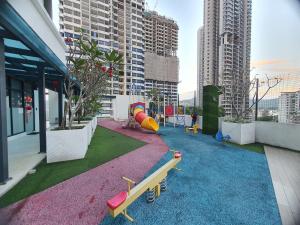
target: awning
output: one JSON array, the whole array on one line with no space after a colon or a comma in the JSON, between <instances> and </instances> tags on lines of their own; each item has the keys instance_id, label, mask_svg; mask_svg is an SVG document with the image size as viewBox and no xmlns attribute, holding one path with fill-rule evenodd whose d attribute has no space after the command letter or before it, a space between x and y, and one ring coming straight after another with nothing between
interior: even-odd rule
<instances>
[{"instance_id":1,"label":"awning","mask_svg":"<svg viewBox=\"0 0 300 225\"><path fill-rule=\"evenodd\" d=\"M63 78L67 73L67 67L32 29L24 20L10 5L7 1L0 0L1 1L0 14L0 37L4 39L5 51L5 62L6 74L12 76L21 76L26 79L36 79L40 75L42 70L45 74L47 80L55 80Z\"/></svg>"}]
</instances>

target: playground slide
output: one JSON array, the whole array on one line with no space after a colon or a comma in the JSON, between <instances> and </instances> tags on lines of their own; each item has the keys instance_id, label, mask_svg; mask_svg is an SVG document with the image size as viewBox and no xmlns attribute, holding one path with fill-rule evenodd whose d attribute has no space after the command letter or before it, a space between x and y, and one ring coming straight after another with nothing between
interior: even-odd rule
<instances>
[{"instance_id":1,"label":"playground slide","mask_svg":"<svg viewBox=\"0 0 300 225\"><path fill-rule=\"evenodd\" d=\"M144 113L144 107L140 105L136 105L138 106L135 106L134 111L133 110L135 120L140 124L142 128L156 132L159 130L159 126L153 118L146 115L146 113Z\"/></svg>"}]
</instances>

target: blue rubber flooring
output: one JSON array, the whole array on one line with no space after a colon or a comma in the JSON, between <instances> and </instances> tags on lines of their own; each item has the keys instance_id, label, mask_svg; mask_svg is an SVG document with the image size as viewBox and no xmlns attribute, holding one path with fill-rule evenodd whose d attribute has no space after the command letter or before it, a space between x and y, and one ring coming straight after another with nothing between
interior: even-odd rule
<instances>
[{"instance_id":1,"label":"blue rubber flooring","mask_svg":"<svg viewBox=\"0 0 300 225\"><path fill-rule=\"evenodd\" d=\"M265 155L230 146L225 145L214 140L211 136L186 134L183 132L183 128L175 128L167 127L160 130L161 136L169 147L181 151L183 155L181 163L177 166L184 171L172 171L168 174L167 183L168 187L166 192L162 192L160 197L150 204L146 203L145 196L142 196L128 208L128 214L135 219L134 224L153 225L271 225L280 225L281 221L279 212ZM117 225L132 224L121 215L114 219L107 215L101 224L104 225L113 224ZM153 169L147 174L149 175L173 157L171 153L167 153Z\"/></svg>"}]
</instances>

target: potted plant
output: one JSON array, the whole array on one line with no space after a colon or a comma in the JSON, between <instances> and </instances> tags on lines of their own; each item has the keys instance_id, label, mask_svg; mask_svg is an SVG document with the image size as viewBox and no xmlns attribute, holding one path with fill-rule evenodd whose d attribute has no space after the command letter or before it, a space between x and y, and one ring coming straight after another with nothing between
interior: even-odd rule
<instances>
[{"instance_id":1,"label":"potted plant","mask_svg":"<svg viewBox=\"0 0 300 225\"><path fill-rule=\"evenodd\" d=\"M53 162L71 160L84 158L89 144L96 129L97 121L94 113L99 109L95 105L106 91L109 86L108 81L119 75L119 69L123 60L123 56L114 50L108 53L100 51L96 43L89 41L82 36L78 40L66 38L66 44L69 46L68 51L69 54L67 58L68 74L65 79L64 86L67 100L65 104L63 121L59 128L47 132L47 162ZM92 119L80 123L82 117L92 116ZM79 123L75 125L74 121L77 116Z\"/></svg>"},{"instance_id":2,"label":"potted plant","mask_svg":"<svg viewBox=\"0 0 300 225\"><path fill-rule=\"evenodd\" d=\"M224 136L230 136L230 141L241 145L255 143L255 123L251 117L254 106L258 104L267 94L270 90L279 84L281 80L276 78L275 81L266 76L266 80L267 87L262 95L258 96L259 79L255 78L250 81L245 81L241 83L238 79L233 80L231 86L229 97L230 101L233 111L232 115L226 115L222 124L222 132ZM248 104L245 99L249 98L250 94L254 91L252 103ZM237 100L238 96L240 99L244 99L242 104ZM225 91L223 86L222 94ZM256 115L254 120L257 120Z\"/></svg>"}]
</instances>

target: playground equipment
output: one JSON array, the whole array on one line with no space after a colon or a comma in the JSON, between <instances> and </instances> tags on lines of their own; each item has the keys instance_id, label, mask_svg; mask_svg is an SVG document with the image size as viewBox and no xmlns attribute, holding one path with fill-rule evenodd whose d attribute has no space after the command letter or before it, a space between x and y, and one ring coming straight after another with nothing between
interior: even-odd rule
<instances>
[{"instance_id":1,"label":"playground equipment","mask_svg":"<svg viewBox=\"0 0 300 225\"><path fill-rule=\"evenodd\" d=\"M196 124L194 125L192 126L194 127L190 127L186 126L185 128L185 132L188 133L191 131L192 132L194 133L192 134L198 134L199 126L200 125Z\"/></svg>"},{"instance_id":2,"label":"playground equipment","mask_svg":"<svg viewBox=\"0 0 300 225\"><path fill-rule=\"evenodd\" d=\"M149 116L144 112L145 110L145 104L140 102L139 102L132 104L130 107L130 113L133 114L133 117L136 122L139 123L142 128L156 132L159 130L159 126L153 118Z\"/></svg>"},{"instance_id":3,"label":"playground equipment","mask_svg":"<svg viewBox=\"0 0 300 225\"><path fill-rule=\"evenodd\" d=\"M128 184L128 192L121 192L117 195L111 199L107 201L107 205L110 213L113 218L117 217L119 214L123 214L129 221L133 222L135 220L127 214L127 207L131 204L145 192L147 191L147 202L154 202L155 198L160 196L160 192L166 190L166 178L170 169L174 169L181 170L175 167L181 160L181 153L177 151L173 151L173 158L168 162L140 183L135 186L136 187L131 188L132 185L137 184L132 180L126 177L122 177Z\"/></svg>"},{"instance_id":4,"label":"playground equipment","mask_svg":"<svg viewBox=\"0 0 300 225\"><path fill-rule=\"evenodd\" d=\"M219 142L225 141L229 141L231 138L229 135L223 136L222 132L219 130L216 135L216 140Z\"/></svg>"}]
</instances>

